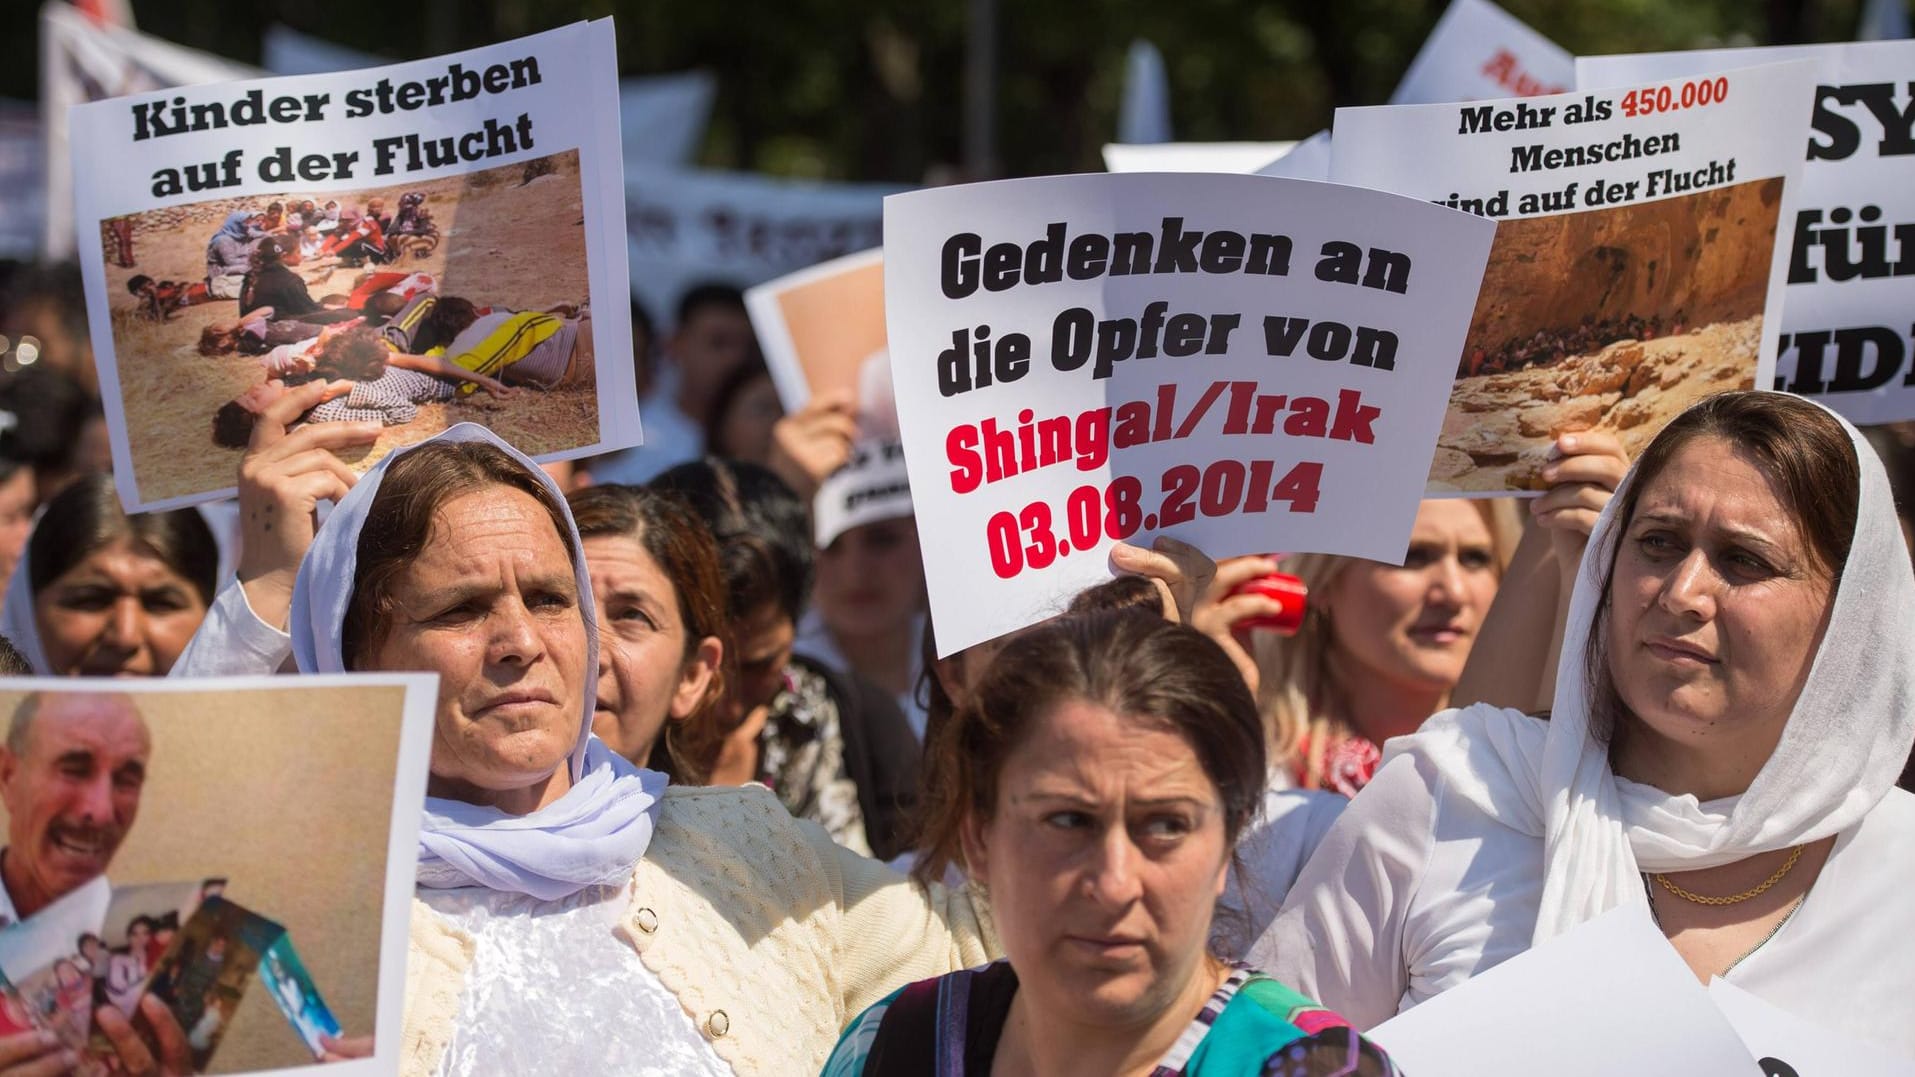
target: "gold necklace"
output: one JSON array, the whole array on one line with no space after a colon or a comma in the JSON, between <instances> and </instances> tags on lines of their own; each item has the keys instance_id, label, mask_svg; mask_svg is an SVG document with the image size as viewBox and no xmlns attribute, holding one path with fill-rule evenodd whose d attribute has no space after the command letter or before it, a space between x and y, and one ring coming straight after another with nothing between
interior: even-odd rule
<instances>
[{"instance_id":1,"label":"gold necklace","mask_svg":"<svg viewBox=\"0 0 1915 1077\"><path fill-rule=\"evenodd\" d=\"M1786 877L1799 860L1805 847L1797 846L1792 851L1784 864L1759 885L1741 893L1723 897L1700 895L1688 890L1669 880L1665 875L1658 873L1650 876L1660 885L1675 896L1689 902L1709 906L1728 906L1748 901L1766 892Z\"/></svg>"}]
</instances>

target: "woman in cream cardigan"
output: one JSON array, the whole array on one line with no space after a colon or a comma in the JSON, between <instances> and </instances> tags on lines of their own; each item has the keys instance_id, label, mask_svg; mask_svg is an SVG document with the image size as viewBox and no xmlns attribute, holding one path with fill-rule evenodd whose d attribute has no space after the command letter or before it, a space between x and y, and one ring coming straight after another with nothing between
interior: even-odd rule
<instances>
[{"instance_id":1,"label":"woman in cream cardigan","mask_svg":"<svg viewBox=\"0 0 1915 1077\"><path fill-rule=\"evenodd\" d=\"M183 675L276 667L289 646L301 672L394 669L437 671L441 686L408 966L402 1074L601 1072L612 1058L626 1074L815 1073L847 1020L900 983L980 963L1000 952L992 927L968 892L922 891L882 866L836 847L819 828L793 819L764 788L666 788L663 775L633 767L592 736L597 633L587 567L565 501L544 473L482 428L463 424L415 448L393 452L346 493L299 563L290 601L290 638L265 624L274 596L271 558L251 561L234 587L180 662ZM269 427L243 470L247 521L301 519L299 496L339 494L347 479L309 455L328 434Z\"/></svg>"}]
</instances>

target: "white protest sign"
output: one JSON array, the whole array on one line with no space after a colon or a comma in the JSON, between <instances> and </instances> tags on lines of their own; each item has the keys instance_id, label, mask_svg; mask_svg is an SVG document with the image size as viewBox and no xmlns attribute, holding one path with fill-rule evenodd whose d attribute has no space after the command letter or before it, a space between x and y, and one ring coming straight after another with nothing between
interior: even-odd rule
<instances>
[{"instance_id":1,"label":"white protest sign","mask_svg":"<svg viewBox=\"0 0 1915 1077\"><path fill-rule=\"evenodd\" d=\"M190 679L136 678L103 686L66 678L0 678L0 713L16 714L33 699L36 736L57 736L67 722L138 735L142 776L117 837L91 875L57 883L53 904L0 931L0 1027L17 1034L22 994L53 1001L36 989L35 965L88 957L82 931L121 951L107 959L118 973L134 911L177 931L175 943L135 976L108 985L165 1005L191 1035L192 1073L309 1073L331 1036L368 1053L327 1066L325 1072L364 1076L395 1074L400 1066L408 942L439 678L417 673ZM87 1037L92 1006L39 1008L35 1019L82 1058L75 1073L122 1072L121 1060L101 1036ZM36 805L10 796L0 811L0 826L44 842L48 821L29 812ZM90 924L75 931L73 903L90 903ZM38 940L45 916L58 931Z\"/></svg>"},{"instance_id":2,"label":"white protest sign","mask_svg":"<svg viewBox=\"0 0 1915 1077\"><path fill-rule=\"evenodd\" d=\"M1047 177L935 189L886 199L885 283L888 335L908 471L924 543L927 584L939 647L944 655L1055 614L1075 591L1106 578L1109 546L1170 534L1220 557L1257 550L1329 551L1398 562L1403 554L1442 406L1493 230L1490 222L1377 192L1254 176L1132 174Z\"/></svg>"},{"instance_id":3,"label":"white protest sign","mask_svg":"<svg viewBox=\"0 0 1915 1077\"><path fill-rule=\"evenodd\" d=\"M1255 170L1255 174L1283 178L1323 181L1328 179L1330 162L1331 132L1321 131L1300 142L1296 143L1279 158Z\"/></svg>"},{"instance_id":4,"label":"white protest sign","mask_svg":"<svg viewBox=\"0 0 1915 1077\"><path fill-rule=\"evenodd\" d=\"M903 447L898 441L863 441L853 446L849 462L822 482L813 503L814 536L816 545L821 551L845 531L865 524L914 515L914 510Z\"/></svg>"},{"instance_id":5,"label":"white protest sign","mask_svg":"<svg viewBox=\"0 0 1915 1077\"><path fill-rule=\"evenodd\" d=\"M1763 1077L1907 1077L1915 1072L1915 1060L1897 1057L1880 1047L1802 1019L1718 977L1710 982L1707 993L1757 1060Z\"/></svg>"},{"instance_id":6,"label":"white protest sign","mask_svg":"<svg viewBox=\"0 0 1915 1077\"><path fill-rule=\"evenodd\" d=\"M1454 0L1423 45L1390 99L1390 104L1436 103L1559 94L1575 86L1574 56L1488 0Z\"/></svg>"},{"instance_id":7,"label":"white protest sign","mask_svg":"<svg viewBox=\"0 0 1915 1077\"><path fill-rule=\"evenodd\" d=\"M1426 1001L1369 1031L1368 1037L1383 1047L1404 1074L1467 1074L1471 1077L1614 1077L1619 1074L1680 1074L1684 1077L1756 1077L1761 1072L1729 1024L1638 903L1617 908Z\"/></svg>"},{"instance_id":8,"label":"white protest sign","mask_svg":"<svg viewBox=\"0 0 1915 1077\"><path fill-rule=\"evenodd\" d=\"M707 71L692 71L673 74L631 77L620 80L621 141L627 166L652 165L682 166L693 159L702 143L716 91L716 78Z\"/></svg>"},{"instance_id":9,"label":"white protest sign","mask_svg":"<svg viewBox=\"0 0 1915 1077\"><path fill-rule=\"evenodd\" d=\"M45 255L52 260L74 256L74 178L68 146L69 106L172 87L251 77L260 73L257 69L121 27L98 24L70 4L50 0L42 5L40 15L40 107L46 142L46 208ZM91 244L83 239L81 250Z\"/></svg>"},{"instance_id":10,"label":"white protest sign","mask_svg":"<svg viewBox=\"0 0 1915 1077\"><path fill-rule=\"evenodd\" d=\"M1501 220L1430 476L1430 494L1496 495L1537 490L1555 436L1592 428L1615 433L1633 459L1668 420L1705 394L1769 383L1788 262L1789 203L1798 193L1813 74L1806 62L1758 67L1639 88L1476 103L1340 109L1332 145L1332 181L1392 190Z\"/></svg>"},{"instance_id":11,"label":"white protest sign","mask_svg":"<svg viewBox=\"0 0 1915 1077\"><path fill-rule=\"evenodd\" d=\"M1915 276L1915 88L1915 41L1718 50L1579 59L1578 78L1583 85L1620 86L1715 72L1765 61L1813 60L1817 82L1800 197L1791 221L1793 240L1774 387L1815 398L1860 424L1915 419L1915 315L1909 299Z\"/></svg>"},{"instance_id":12,"label":"white protest sign","mask_svg":"<svg viewBox=\"0 0 1915 1077\"><path fill-rule=\"evenodd\" d=\"M628 167L625 176L632 293L662 326L670 326L679 300L692 286L719 282L743 288L825 261L878 246L882 241L882 199L903 188L884 184L848 184L786 180L754 174L654 167Z\"/></svg>"},{"instance_id":13,"label":"white protest sign","mask_svg":"<svg viewBox=\"0 0 1915 1077\"><path fill-rule=\"evenodd\" d=\"M1103 147L1102 154L1107 172L1208 172L1249 174L1279 159L1299 144L1293 142L1270 142L1166 143L1147 144L1111 143Z\"/></svg>"},{"instance_id":14,"label":"white protest sign","mask_svg":"<svg viewBox=\"0 0 1915 1077\"><path fill-rule=\"evenodd\" d=\"M340 74L245 81L104 101L72 110L78 234L112 236L111 265L98 239L80 246L89 315L120 493L130 512L229 497L253 418L285 378L344 376L359 383L350 397L312 409L305 420L378 419L389 428L358 467L461 421L480 421L535 457L559 459L631 446L641 439L631 365L625 260L612 31L608 19L454 55ZM325 341L256 358L240 347L254 324L266 335L332 328ZM374 365L344 365L371 334L401 354ZM424 296L444 312L407 321L394 308ZM591 309L609 302L612 316L593 320Z\"/></svg>"},{"instance_id":15,"label":"white protest sign","mask_svg":"<svg viewBox=\"0 0 1915 1077\"><path fill-rule=\"evenodd\" d=\"M786 410L799 411L815 393L844 391L861 400L860 385L880 380L889 382L885 334L882 249L870 249L825 262L747 289L744 296L755 334ZM892 411L888 396L877 403Z\"/></svg>"}]
</instances>

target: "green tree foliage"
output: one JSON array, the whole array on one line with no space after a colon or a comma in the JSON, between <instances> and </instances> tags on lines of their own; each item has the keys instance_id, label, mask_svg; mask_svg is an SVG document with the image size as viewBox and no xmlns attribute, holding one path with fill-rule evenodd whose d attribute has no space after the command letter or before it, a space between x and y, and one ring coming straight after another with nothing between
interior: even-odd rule
<instances>
[{"instance_id":1,"label":"green tree foliage","mask_svg":"<svg viewBox=\"0 0 1915 1077\"><path fill-rule=\"evenodd\" d=\"M700 67L716 73L720 88L702 164L799 176L915 182L954 174L960 159L970 0L422 0L401 5L388 0L241 3L237 0L134 0L140 28L181 43L256 63L261 31L273 21L355 48L400 60L476 46L586 18L615 15L625 74L661 73ZM1000 175L1097 170L1099 147L1113 136L1126 47L1137 37L1153 41L1166 57L1176 135L1185 140L1295 139L1327 125L1335 106L1383 102L1448 0L997 0L996 156ZM1861 0L1503 0L1509 10L1570 50L1587 54L1778 42L1844 40L1856 26ZM0 95L31 98L36 84L32 3L9 0L0 37Z\"/></svg>"}]
</instances>

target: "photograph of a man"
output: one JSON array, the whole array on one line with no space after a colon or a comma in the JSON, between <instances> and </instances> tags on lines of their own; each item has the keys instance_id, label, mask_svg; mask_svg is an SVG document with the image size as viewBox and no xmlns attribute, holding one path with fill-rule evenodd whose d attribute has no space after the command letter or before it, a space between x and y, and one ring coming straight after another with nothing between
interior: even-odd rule
<instances>
[{"instance_id":1,"label":"photograph of a man","mask_svg":"<svg viewBox=\"0 0 1915 1077\"><path fill-rule=\"evenodd\" d=\"M17 922L104 873L137 816L151 749L150 734L131 697L118 693L29 694L13 712L0 753L0 799L8 813L7 844L0 852L0 928Z\"/></svg>"}]
</instances>

